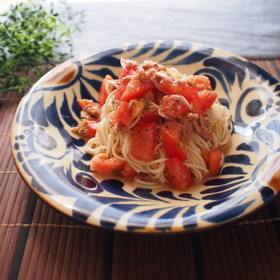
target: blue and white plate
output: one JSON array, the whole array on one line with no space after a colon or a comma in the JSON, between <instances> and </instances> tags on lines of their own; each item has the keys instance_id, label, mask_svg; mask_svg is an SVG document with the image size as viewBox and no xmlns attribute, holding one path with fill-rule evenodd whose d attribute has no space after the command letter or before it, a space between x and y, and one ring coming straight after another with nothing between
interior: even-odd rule
<instances>
[{"instance_id":1,"label":"blue and white plate","mask_svg":"<svg viewBox=\"0 0 280 280\"><path fill-rule=\"evenodd\" d=\"M279 192L280 184L280 84L266 72L259 67L240 57L228 52L202 45L177 41L155 41L132 44L72 59L56 67L37 82L23 99L17 110L12 129L12 138L13 156L20 174L34 192L47 203L63 213L88 224L113 230L150 233L169 233L194 231L218 226L240 218L252 212L272 199ZM146 59L153 60L165 65L176 67L180 72L188 74L203 74L209 77L220 101L230 109L234 128L232 137L233 143L219 175L211 178L183 192L169 188L150 190L137 189L120 177L102 176L89 171L90 156L83 152L85 142L70 132L71 127L76 126L79 121L80 109L76 102L78 98L98 98L98 91L102 80L107 73L116 78L121 70L120 58L136 60L140 62Z\"/></svg>"}]
</instances>

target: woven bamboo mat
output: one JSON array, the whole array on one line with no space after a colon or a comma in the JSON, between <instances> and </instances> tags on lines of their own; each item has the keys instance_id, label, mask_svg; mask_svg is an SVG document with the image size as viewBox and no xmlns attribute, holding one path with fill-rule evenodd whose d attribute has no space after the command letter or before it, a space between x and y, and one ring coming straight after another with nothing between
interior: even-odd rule
<instances>
[{"instance_id":1,"label":"woven bamboo mat","mask_svg":"<svg viewBox=\"0 0 280 280\"><path fill-rule=\"evenodd\" d=\"M0 242L0 279L112 279L116 280L133 279L229 279L280 279L280 268L279 264L280 250L280 200L279 196L271 203L246 219L219 229L194 234L166 236L149 236L115 233L81 224L59 213L52 209L33 194L21 179L15 168L11 155L10 146L10 130L13 116L21 98L18 94L0 94ZM275 77L280 80L280 60L255 60L254 62L265 69Z\"/></svg>"}]
</instances>

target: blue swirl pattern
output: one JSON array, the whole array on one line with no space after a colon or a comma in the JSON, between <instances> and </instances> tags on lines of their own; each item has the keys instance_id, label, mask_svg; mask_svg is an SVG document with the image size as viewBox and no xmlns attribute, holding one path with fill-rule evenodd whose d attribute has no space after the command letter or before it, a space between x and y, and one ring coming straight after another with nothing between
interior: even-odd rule
<instances>
[{"instance_id":1,"label":"blue swirl pattern","mask_svg":"<svg viewBox=\"0 0 280 280\"><path fill-rule=\"evenodd\" d=\"M270 186L264 175L271 159L279 157L279 146L280 124L279 117L280 103L279 99L280 89L279 83L261 68L239 57L227 52L206 46L178 41L155 41L132 44L79 58L75 58L67 62L67 67L71 70L68 79L63 76L66 68L64 64L57 66L54 72L50 72L47 79L40 80L28 93L19 107L13 125L12 136L14 157L19 171L32 190L58 210L88 224L123 231L159 232L171 232L192 231L215 226L237 219L254 210L274 197L277 191ZM129 181L116 177L100 176L89 171L90 156L83 152L84 141L71 134L70 129L78 124L80 110L77 104L77 98L91 98L98 101L98 93L103 77L108 74L116 78L120 70L120 61L121 57L141 61L151 59L168 66L175 66L181 72L188 74L203 74L208 76L219 95L219 100L230 109L234 128L232 146L219 175L191 188L186 192L169 189L145 190L133 187Z\"/></svg>"}]
</instances>

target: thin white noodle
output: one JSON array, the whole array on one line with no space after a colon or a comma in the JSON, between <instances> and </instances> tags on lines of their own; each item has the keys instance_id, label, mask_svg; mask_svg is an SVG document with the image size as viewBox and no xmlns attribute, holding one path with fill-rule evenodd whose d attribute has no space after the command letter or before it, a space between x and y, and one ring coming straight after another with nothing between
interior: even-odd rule
<instances>
[{"instance_id":1,"label":"thin white noodle","mask_svg":"<svg viewBox=\"0 0 280 280\"><path fill-rule=\"evenodd\" d=\"M87 142L86 152L94 156L100 154L105 154L109 157L113 156L126 161L138 174L134 180L134 185L146 188L158 187L162 184L168 183L166 176L165 165L166 157L162 146L160 137L158 137L155 158L152 162L145 162L134 158L131 153L131 139L130 130L138 123L140 116L138 116L128 128L122 130L110 124L114 117L115 111L118 101L114 100L115 92L119 84L115 81L108 81L105 88L110 92L105 103L102 108L101 115L101 120L97 126L96 136ZM196 120L186 118L183 122L183 127L188 128L185 132L187 141L185 148L188 159L184 162L189 168L194 178L194 182L200 182L208 173L207 165L205 161L207 155L212 148L218 147L222 150L226 149L230 144L231 140L231 129L228 128L231 126L231 117L228 109L216 101L210 109L206 110L200 118ZM211 139L204 138L198 131L202 125L206 127L211 131ZM185 78L177 71L173 70L172 75ZM188 103L189 108L193 106Z\"/></svg>"}]
</instances>

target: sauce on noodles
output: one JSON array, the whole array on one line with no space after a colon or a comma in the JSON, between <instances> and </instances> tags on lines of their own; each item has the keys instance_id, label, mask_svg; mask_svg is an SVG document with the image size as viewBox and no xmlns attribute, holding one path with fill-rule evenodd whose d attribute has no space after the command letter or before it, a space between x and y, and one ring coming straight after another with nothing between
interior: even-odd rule
<instances>
[{"instance_id":1,"label":"sauce on noodles","mask_svg":"<svg viewBox=\"0 0 280 280\"><path fill-rule=\"evenodd\" d=\"M78 101L82 109L81 114L82 121L72 131L87 140L86 152L93 156L90 167L92 171L104 174L111 174L134 178L135 185L141 187L159 187L164 184L168 184L177 189L184 191L194 183L202 181L206 176L218 174L223 160L223 152L231 145L231 118L228 109L219 103L217 99L217 93L213 91L209 78L202 75L183 75L174 68L169 68L152 61L145 61L141 64L134 61L121 59L121 64L123 68L117 80L108 75L103 80L100 90L99 103L83 99Z\"/></svg>"}]
</instances>

